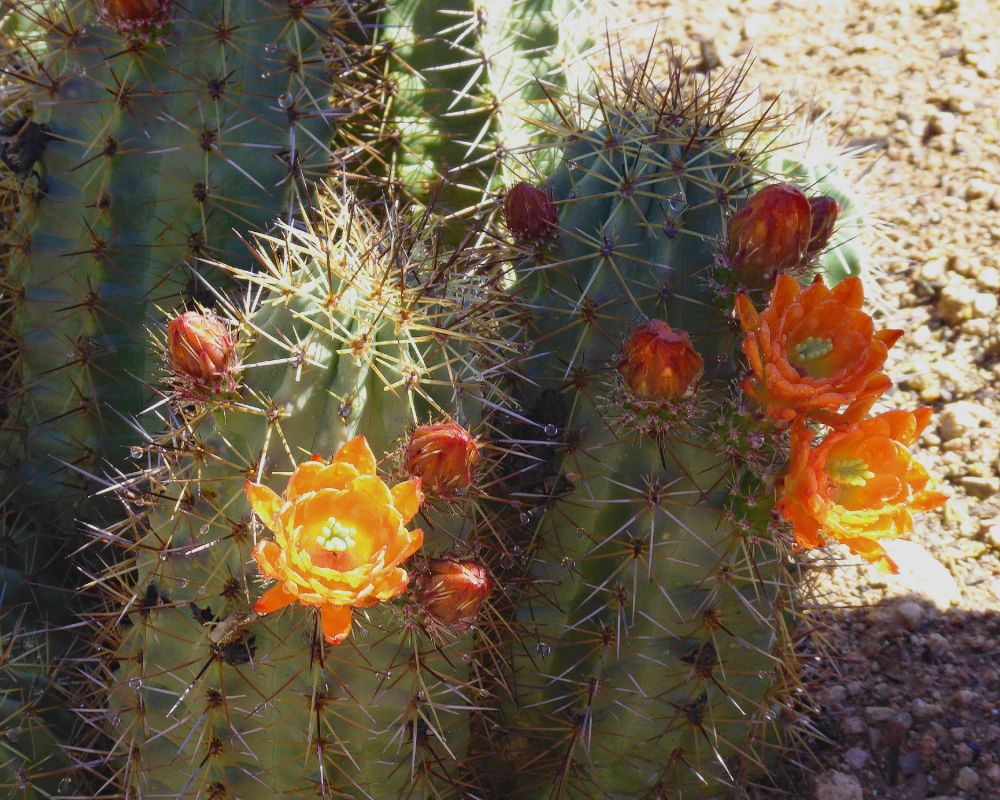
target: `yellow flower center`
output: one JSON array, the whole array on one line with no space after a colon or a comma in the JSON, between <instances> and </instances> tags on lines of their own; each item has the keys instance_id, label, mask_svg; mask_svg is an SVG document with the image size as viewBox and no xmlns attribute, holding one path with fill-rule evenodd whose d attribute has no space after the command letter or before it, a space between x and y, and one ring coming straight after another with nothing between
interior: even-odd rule
<instances>
[{"instance_id":1,"label":"yellow flower center","mask_svg":"<svg viewBox=\"0 0 1000 800\"><path fill-rule=\"evenodd\" d=\"M357 532L353 527L346 525L334 518L329 518L317 538L317 544L325 550L334 553L342 553L355 546L356 542L354 536Z\"/></svg>"},{"instance_id":2,"label":"yellow flower center","mask_svg":"<svg viewBox=\"0 0 1000 800\"><path fill-rule=\"evenodd\" d=\"M830 461L826 466L828 477L839 486L864 486L870 478L875 477L875 473L870 470L868 465L862 458L850 458Z\"/></svg>"},{"instance_id":3,"label":"yellow flower center","mask_svg":"<svg viewBox=\"0 0 1000 800\"><path fill-rule=\"evenodd\" d=\"M793 348L794 358L800 362L813 360L827 355L833 348L833 343L831 339L820 338L809 336Z\"/></svg>"}]
</instances>

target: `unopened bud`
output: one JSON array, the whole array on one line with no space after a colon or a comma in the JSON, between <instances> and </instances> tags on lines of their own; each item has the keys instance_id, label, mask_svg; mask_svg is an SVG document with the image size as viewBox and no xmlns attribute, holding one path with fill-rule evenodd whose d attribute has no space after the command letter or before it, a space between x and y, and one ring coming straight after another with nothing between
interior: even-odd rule
<instances>
[{"instance_id":1,"label":"unopened bud","mask_svg":"<svg viewBox=\"0 0 1000 800\"><path fill-rule=\"evenodd\" d=\"M177 377L201 389L216 391L233 382L237 364L236 339L225 323L214 316L189 310L175 318L168 324L167 341L170 365Z\"/></svg>"},{"instance_id":2,"label":"unopened bud","mask_svg":"<svg viewBox=\"0 0 1000 800\"><path fill-rule=\"evenodd\" d=\"M704 365L703 358L694 350L687 332L672 329L667 323L657 320L633 328L626 339L618 368L626 384L635 396L645 400L663 400L680 398L689 392L703 373Z\"/></svg>"},{"instance_id":3,"label":"unopened bud","mask_svg":"<svg viewBox=\"0 0 1000 800\"><path fill-rule=\"evenodd\" d=\"M474 438L466 429L454 422L419 425L413 432L404 454L404 466L408 474L422 479L423 488L430 493L446 497L471 486L473 479L472 472L479 460L478 445Z\"/></svg>"},{"instance_id":4,"label":"unopened bud","mask_svg":"<svg viewBox=\"0 0 1000 800\"><path fill-rule=\"evenodd\" d=\"M101 0L101 6L102 15L107 23L123 34L137 33L150 30L166 22L173 13L173 0Z\"/></svg>"},{"instance_id":5,"label":"unopened bud","mask_svg":"<svg viewBox=\"0 0 1000 800\"><path fill-rule=\"evenodd\" d=\"M811 231L809 243L807 249L807 254L812 255L824 249L827 245L833 233L841 207L839 203L832 197L824 195L812 198L809 201L811 212Z\"/></svg>"},{"instance_id":6,"label":"unopened bud","mask_svg":"<svg viewBox=\"0 0 1000 800\"><path fill-rule=\"evenodd\" d=\"M507 226L517 243L524 245L535 245L557 234L558 228L558 211L550 195L544 190L526 182L520 182L509 189L505 198L504 209Z\"/></svg>"},{"instance_id":7,"label":"unopened bud","mask_svg":"<svg viewBox=\"0 0 1000 800\"><path fill-rule=\"evenodd\" d=\"M493 585L486 569L481 563L445 559L429 559L426 569L418 574L415 581L415 593L426 614L437 623L459 630L466 629L475 623L482 605L492 591Z\"/></svg>"},{"instance_id":8,"label":"unopened bud","mask_svg":"<svg viewBox=\"0 0 1000 800\"><path fill-rule=\"evenodd\" d=\"M750 284L770 283L779 273L802 265L812 233L810 204L804 193L791 183L777 183L765 187L752 196L745 207L731 217L728 224L728 251L730 263L738 278Z\"/></svg>"}]
</instances>

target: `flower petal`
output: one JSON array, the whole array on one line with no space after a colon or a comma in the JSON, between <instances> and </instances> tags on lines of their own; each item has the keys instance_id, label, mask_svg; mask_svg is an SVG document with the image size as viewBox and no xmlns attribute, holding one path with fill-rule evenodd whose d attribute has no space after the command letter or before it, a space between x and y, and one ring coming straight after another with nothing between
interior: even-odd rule
<instances>
[{"instance_id":1,"label":"flower petal","mask_svg":"<svg viewBox=\"0 0 1000 800\"><path fill-rule=\"evenodd\" d=\"M361 475L375 475L377 471L377 462L373 453L364 436L357 436L343 445L333 458L333 462L345 462L354 466Z\"/></svg>"},{"instance_id":2,"label":"flower petal","mask_svg":"<svg viewBox=\"0 0 1000 800\"><path fill-rule=\"evenodd\" d=\"M336 645L344 641L350 633L351 625L351 606L327 605L321 607L320 613L321 621L321 626L325 641L329 644Z\"/></svg>"},{"instance_id":3,"label":"flower petal","mask_svg":"<svg viewBox=\"0 0 1000 800\"><path fill-rule=\"evenodd\" d=\"M247 481L244 488L245 493L254 511L265 525L270 527L282 504L281 498L267 486Z\"/></svg>"},{"instance_id":4,"label":"flower petal","mask_svg":"<svg viewBox=\"0 0 1000 800\"><path fill-rule=\"evenodd\" d=\"M281 609L292 603L296 602L296 596L291 594L286 591L282 583L278 583L266 591L255 603L253 609L257 614L264 615L272 613Z\"/></svg>"},{"instance_id":5,"label":"flower petal","mask_svg":"<svg viewBox=\"0 0 1000 800\"><path fill-rule=\"evenodd\" d=\"M403 525L408 524L417 513L424 498L420 478L414 478L393 486L391 490L394 506L401 516Z\"/></svg>"}]
</instances>

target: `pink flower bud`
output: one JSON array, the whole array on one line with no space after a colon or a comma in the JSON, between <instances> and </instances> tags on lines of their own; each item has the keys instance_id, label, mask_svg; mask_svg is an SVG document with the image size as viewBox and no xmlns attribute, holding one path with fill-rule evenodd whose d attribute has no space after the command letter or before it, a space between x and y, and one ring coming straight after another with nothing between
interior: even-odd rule
<instances>
[{"instance_id":1,"label":"pink flower bud","mask_svg":"<svg viewBox=\"0 0 1000 800\"><path fill-rule=\"evenodd\" d=\"M739 279L753 285L772 282L777 274L801 265L807 252L812 229L810 204L803 192L793 185L786 183L777 183L765 187L752 196L745 207L731 217L728 224L728 252L731 266Z\"/></svg>"},{"instance_id":2,"label":"pink flower bud","mask_svg":"<svg viewBox=\"0 0 1000 800\"><path fill-rule=\"evenodd\" d=\"M693 387L703 372L704 364L702 357L695 351L686 332L672 329L667 323L657 320L632 328L623 346L622 357L618 367L626 384L637 398L648 400L664 400L682 397Z\"/></svg>"},{"instance_id":3,"label":"pink flower bud","mask_svg":"<svg viewBox=\"0 0 1000 800\"><path fill-rule=\"evenodd\" d=\"M167 344L171 368L177 377L199 389L218 392L224 385L233 383L237 365L236 339L225 323L214 316L192 311L188 311L176 317L167 326Z\"/></svg>"},{"instance_id":4,"label":"pink flower bud","mask_svg":"<svg viewBox=\"0 0 1000 800\"><path fill-rule=\"evenodd\" d=\"M425 571L420 572L415 579L415 594L427 615L437 623L459 630L466 629L475 623L482 605L492 592L493 586L485 567L478 563L443 558L429 560Z\"/></svg>"},{"instance_id":5,"label":"pink flower bud","mask_svg":"<svg viewBox=\"0 0 1000 800\"><path fill-rule=\"evenodd\" d=\"M424 489L430 493L445 497L453 495L456 491L468 488L473 482L473 470L479 460L478 445L474 438L466 429L454 422L419 425L413 432L404 455L404 466L408 474L422 479Z\"/></svg>"}]
</instances>

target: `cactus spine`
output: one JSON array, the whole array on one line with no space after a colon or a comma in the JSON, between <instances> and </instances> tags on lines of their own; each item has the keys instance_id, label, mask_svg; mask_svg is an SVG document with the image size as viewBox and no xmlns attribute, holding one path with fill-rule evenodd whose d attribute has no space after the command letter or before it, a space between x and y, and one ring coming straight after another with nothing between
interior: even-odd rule
<instances>
[{"instance_id":1,"label":"cactus spine","mask_svg":"<svg viewBox=\"0 0 1000 800\"><path fill-rule=\"evenodd\" d=\"M754 181L753 161L735 155L766 121L742 116L730 89L687 95L677 78L664 89L642 74L606 85L577 110L562 107L553 117L573 121L561 163L546 185L559 212L558 243L515 250L515 293L530 311L534 355L523 363L519 397L540 429L557 424L562 433L547 459L551 474L526 505L529 524L517 537L527 554L529 584L511 613L519 636L509 644L511 699L503 705L499 792L506 797L718 798L764 763L764 740L791 656L788 616L794 607L786 538L770 525L775 463L783 461L781 436L754 421L734 382L740 372L732 313L733 281L723 257L727 220ZM686 333L697 353L676 361L672 375L688 375L679 385L656 390L624 378L635 371L622 345L640 322L658 320ZM705 376L693 383L701 361ZM639 364L655 378L655 365ZM671 346L687 347L682 335Z\"/></svg>"},{"instance_id":2,"label":"cactus spine","mask_svg":"<svg viewBox=\"0 0 1000 800\"><path fill-rule=\"evenodd\" d=\"M476 249L447 253L429 229L413 234L396 224L377 227L361 207L332 191L322 196L305 229L285 227L281 238L262 237L257 252L260 271L237 276L261 296L249 309L230 309L245 347L240 395L219 396L175 420L170 432L146 449L156 466L129 488L137 504L113 534L133 537L129 574L116 567L104 581L110 593L128 598L123 609L107 618L109 706L108 735L121 743L118 779L127 797L148 790L180 797L250 797L267 790L286 796L443 796L460 787L471 711L480 700L477 677L470 665L471 635L446 632L430 637L404 601L354 611L354 633L337 648L325 649L313 614L299 605L255 620L247 609L260 594L259 575L250 554L259 535L243 493L248 478L282 488L293 467L316 453L329 456L351 437L362 433L380 458L401 450L408 423L470 418L478 393L490 394L482 374L497 370L508 347L501 338L504 313L489 274L477 274ZM483 521L474 489L460 496L428 502L420 521L428 554L468 552Z\"/></svg>"},{"instance_id":3,"label":"cactus spine","mask_svg":"<svg viewBox=\"0 0 1000 800\"><path fill-rule=\"evenodd\" d=\"M305 179L327 171L335 115L351 104L348 87L356 78L347 49L339 41L346 24L337 6L243 0L188 9L165 1L166 20L140 30L122 19L119 4L109 4L103 17L96 3L76 1L43 11L25 5L21 13L45 33L44 46L19 76L33 87L25 100L33 109L29 130L46 138L36 161L23 164L20 220L14 229L5 289L14 306L13 329L20 346L17 379L20 387L5 427L7 467L24 462L19 474L36 498L64 497L82 482L72 472L50 478L65 462L97 475L122 459L133 432L127 420L145 406L154 364L140 330L156 316L154 307L175 304L192 281L189 268L205 257L247 264L246 249L233 230L264 230L277 218L287 219L301 200Z\"/></svg>"}]
</instances>

